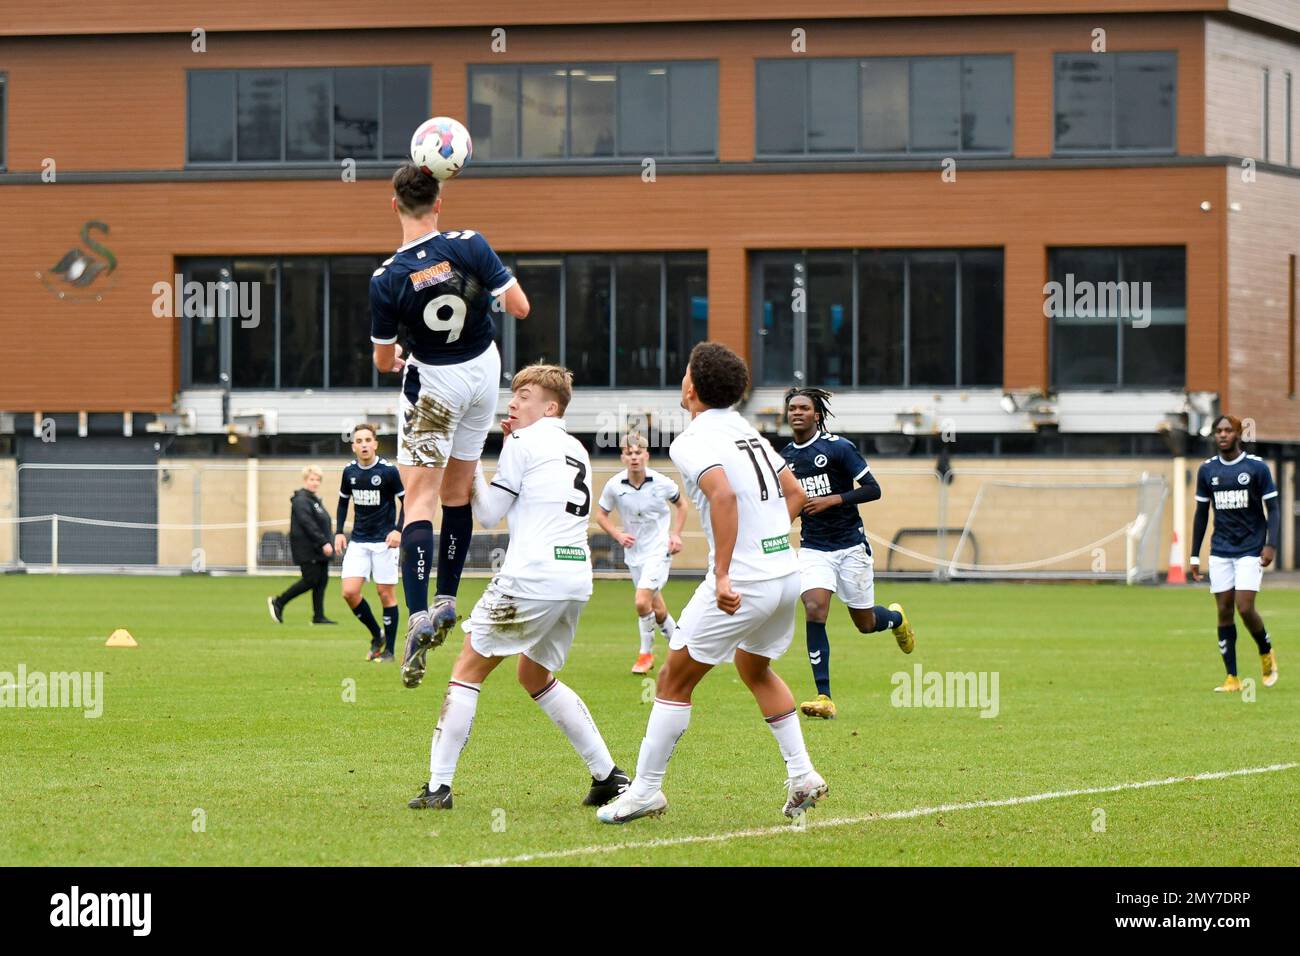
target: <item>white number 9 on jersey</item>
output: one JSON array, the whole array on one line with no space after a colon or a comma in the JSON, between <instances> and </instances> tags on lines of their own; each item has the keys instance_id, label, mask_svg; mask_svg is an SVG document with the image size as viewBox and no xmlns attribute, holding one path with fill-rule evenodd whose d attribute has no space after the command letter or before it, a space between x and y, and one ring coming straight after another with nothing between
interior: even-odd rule
<instances>
[{"instance_id":1,"label":"white number 9 on jersey","mask_svg":"<svg viewBox=\"0 0 1300 956\"><path fill-rule=\"evenodd\" d=\"M429 301L423 311L423 318L427 327L434 331L444 331L449 332L447 343L452 343L458 340L462 331L467 311L467 303L460 297L453 294L444 294Z\"/></svg>"}]
</instances>

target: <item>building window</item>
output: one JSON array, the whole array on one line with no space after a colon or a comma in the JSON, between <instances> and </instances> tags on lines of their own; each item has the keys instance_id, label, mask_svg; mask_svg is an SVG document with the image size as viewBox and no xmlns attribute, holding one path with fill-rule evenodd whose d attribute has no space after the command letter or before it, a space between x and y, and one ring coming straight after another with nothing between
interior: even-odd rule
<instances>
[{"instance_id":1,"label":"building window","mask_svg":"<svg viewBox=\"0 0 1300 956\"><path fill-rule=\"evenodd\" d=\"M184 259L177 264L186 282L182 294L182 380L185 387L230 385L234 389L370 388L397 382L397 376L378 374L371 362L369 281L384 255L255 257ZM497 341L503 357L503 382L507 384L517 368L540 361L564 364L573 369L577 386L671 388L680 380L691 347L708 336L707 264L703 253L639 254L503 255L530 298L531 311L526 321L507 316L497 320Z\"/></svg>"},{"instance_id":2,"label":"building window","mask_svg":"<svg viewBox=\"0 0 1300 956\"><path fill-rule=\"evenodd\" d=\"M1177 56L1174 52L1056 54L1055 62L1055 150L1059 153L1088 153L1130 151L1169 153L1176 151L1175 122L1175 97Z\"/></svg>"},{"instance_id":3,"label":"building window","mask_svg":"<svg viewBox=\"0 0 1300 956\"><path fill-rule=\"evenodd\" d=\"M751 274L755 312L752 325L756 383L768 386L807 385L860 388L998 386L1002 384L1003 294L1003 251L979 250L851 250L759 253L753 257Z\"/></svg>"},{"instance_id":4,"label":"building window","mask_svg":"<svg viewBox=\"0 0 1300 956\"><path fill-rule=\"evenodd\" d=\"M1262 71L1262 113L1261 120L1262 132L1261 155L1264 162L1269 162L1270 144L1270 68L1264 67Z\"/></svg>"},{"instance_id":5,"label":"building window","mask_svg":"<svg viewBox=\"0 0 1300 956\"><path fill-rule=\"evenodd\" d=\"M400 160L407 156L410 136L429 113L430 70L426 67L368 67L360 68L249 70L197 70L188 72L188 128L187 159L189 164L335 163L348 158L359 162Z\"/></svg>"},{"instance_id":6,"label":"building window","mask_svg":"<svg viewBox=\"0 0 1300 956\"><path fill-rule=\"evenodd\" d=\"M1044 310L1051 322L1052 382L1056 388L1184 388L1185 380L1186 303L1185 254L1184 247L1141 247L1133 248L1058 248L1049 250L1050 283L1046 289Z\"/></svg>"},{"instance_id":7,"label":"building window","mask_svg":"<svg viewBox=\"0 0 1300 956\"><path fill-rule=\"evenodd\" d=\"M1291 73L1288 69L1287 76L1285 105L1286 103L1286 117L1283 121L1283 134L1286 138L1287 166L1296 165L1292 156L1292 137L1294 137L1294 129L1292 129L1292 119L1291 112L1295 105L1291 99ZM4 162L4 153L0 151L0 163Z\"/></svg>"},{"instance_id":8,"label":"building window","mask_svg":"<svg viewBox=\"0 0 1300 956\"><path fill-rule=\"evenodd\" d=\"M985 55L981 56L849 59L786 59L758 61L756 77L756 153L761 156L871 155L876 156L945 153L1011 153L1013 68L1011 56Z\"/></svg>"},{"instance_id":9,"label":"building window","mask_svg":"<svg viewBox=\"0 0 1300 956\"><path fill-rule=\"evenodd\" d=\"M256 257L185 259L177 263L186 283L182 291L182 380L185 387L229 385L237 389L369 388L396 381L396 376L379 375L371 362L369 281L384 255L324 257Z\"/></svg>"},{"instance_id":10,"label":"building window","mask_svg":"<svg viewBox=\"0 0 1300 956\"><path fill-rule=\"evenodd\" d=\"M506 316L499 329L503 360L503 380L507 382L517 369L536 362L560 363L573 370L576 386L647 388L674 387L680 380L691 347L707 337L708 306L706 256L700 253L583 254L522 254L502 257L530 298L530 315L523 321Z\"/></svg>"},{"instance_id":11,"label":"building window","mask_svg":"<svg viewBox=\"0 0 1300 956\"><path fill-rule=\"evenodd\" d=\"M713 62L672 62L574 65L476 66L469 67L470 127L475 137L475 161L498 162L639 159L644 157L711 158L717 154L717 64Z\"/></svg>"}]
</instances>

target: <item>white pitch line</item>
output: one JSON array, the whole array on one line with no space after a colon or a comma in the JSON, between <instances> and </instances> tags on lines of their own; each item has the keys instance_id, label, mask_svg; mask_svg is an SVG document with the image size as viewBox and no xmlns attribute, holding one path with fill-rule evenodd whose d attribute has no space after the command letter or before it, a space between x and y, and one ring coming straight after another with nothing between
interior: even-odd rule
<instances>
[{"instance_id":1,"label":"white pitch line","mask_svg":"<svg viewBox=\"0 0 1300 956\"><path fill-rule=\"evenodd\" d=\"M947 804L896 811L824 820L807 826L808 830L885 821L910 819L947 812L1011 806L1072 797L1120 792L1189 782L1217 780L1233 777L1284 771L1300 766L1297 761L1260 767L1205 773L1099 787L1049 792L1002 799ZM646 841L599 845L468 861L463 866L494 866L620 852L625 850L658 848L801 832L790 824L712 834L655 839Z\"/></svg>"}]
</instances>

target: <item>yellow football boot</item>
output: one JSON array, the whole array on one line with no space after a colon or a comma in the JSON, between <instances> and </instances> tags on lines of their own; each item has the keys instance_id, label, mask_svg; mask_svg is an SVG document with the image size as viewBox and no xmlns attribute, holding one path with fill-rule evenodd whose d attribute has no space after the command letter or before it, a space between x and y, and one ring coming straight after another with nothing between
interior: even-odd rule
<instances>
[{"instance_id":1,"label":"yellow football boot","mask_svg":"<svg viewBox=\"0 0 1300 956\"><path fill-rule=\"evenodd\" d=\"M899 614L901 618L901 623L894 630L896 640L900 649L904 654L911 654L915 645L915 634L901 605L897 603L889 604L888 609Z\"/></svg>"},{"instance_id":2,"label":"yellow football boot","mask_svg":"<svg viewBox=\"0 0 1300 956\"><path fill-rule=\"evenodd\" d=\"M834 719L836 715L836 706L830 697L820 693L815 699L801 704L801 710L806 716L824 719Z\"/></svg>"},{"instance_id":3,"label":"yellow football boot","mask_svg":"<svg viewBox=\"0 0 1300 956\"><path fill-rule=\"evenodd\" d=\"M1271 651L1261 656L1262 678L1262 682L1265 687L1271 687L1277 682L1278 676L1278 669L1276 660L1275 651Z\"/></svg>"},{"instance_id":4,"label":"yellow football boot","mask_svg":"<svg viewBox=\"0 0 1300 956\"><path fill-rule=\"evenodd\" d=\"M1235 675L1227 675L1223 684L1214 688L1215 692L1239 692L1243 689L1241 683Z\"/></svg>"}]
</instances>

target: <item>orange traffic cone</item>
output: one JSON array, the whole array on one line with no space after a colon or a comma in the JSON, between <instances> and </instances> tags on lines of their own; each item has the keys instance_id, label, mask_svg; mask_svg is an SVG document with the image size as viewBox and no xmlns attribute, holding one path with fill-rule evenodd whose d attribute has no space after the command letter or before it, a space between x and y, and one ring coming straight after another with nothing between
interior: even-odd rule
<instances>
[{"instance_id":1,"label":"orange traffic cone","mask_svg":"<svg viewBox=\"0 0 1300 956\"><path fill-rule=\"evenodd\" d=\"M1176 530L1172 538L1167 578L1167 584L1186 584L1186 576L1183 564L1183 558L1182 547Z\"/></svg>"}]
</instances>

